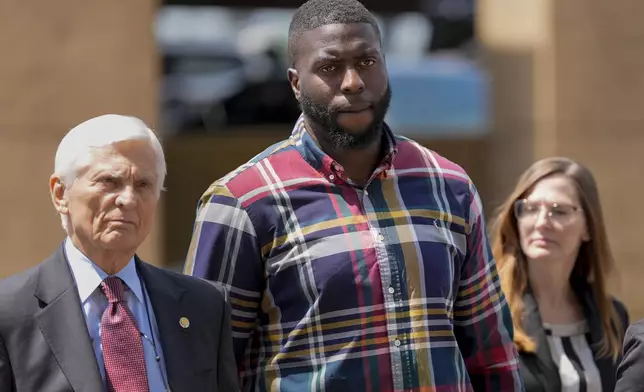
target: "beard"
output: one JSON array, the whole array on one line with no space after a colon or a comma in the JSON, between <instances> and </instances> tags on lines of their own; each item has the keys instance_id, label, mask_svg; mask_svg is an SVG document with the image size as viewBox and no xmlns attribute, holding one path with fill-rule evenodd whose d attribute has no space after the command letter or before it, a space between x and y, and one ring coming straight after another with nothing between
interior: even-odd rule
<instances>
[{"instance_id":1,"label":"beard","mask_svg":"<svg viewBox=\"0 0 644 392\"><path fill-rule=\"evenodd\" d=\"M387 85L386 91L380 99L372 106L373 114L373 119L369 125L364 128L361 132L350 131L342 127L337 121L338 111L331 107L314 102L309 95L302 90L299 101L302 112L321 127L321 135L317 136L323 138L327 145L337 152L362 149L368 146L375 140L381 137L384 124L384 120L389 107L392 93L389 85Z\"/></svg>"}]
</instances>

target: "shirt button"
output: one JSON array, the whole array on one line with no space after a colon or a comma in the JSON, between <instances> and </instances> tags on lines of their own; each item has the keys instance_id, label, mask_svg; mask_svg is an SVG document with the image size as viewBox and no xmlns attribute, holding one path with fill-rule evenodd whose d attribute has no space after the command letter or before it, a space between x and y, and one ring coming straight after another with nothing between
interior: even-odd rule
<instances>
[{"instance_id":1,"label":"shirt button","mask_svg":"<svg viewBox=\"0 0 644 392\"><path fill-rule=\"evenodd\" d=\"M395 292L395 290L391 285L388 289L388 291L390 294L394 294Z\"/></svg>"},{"instance_id":2,"label":"shirt button","mask_svg":"<svg viewBox=\"0 0 644 392\"><path fill-rule=\"evenodd\" d=\"M381 241L385 240L384 239L384 236L381 234L378 235L378 240Z\"/></svg>"},{"instance_id":3,"label":"shirt button","mask_svg":"<svg viewBox=\"0 0 644 392\"><path fill-rule=\"evenodd\" d=\"M330 175L329 176L329 180L333 181L335 178L336 177L332 174Z\"/></svg>"},{"instance_id":4,"label":"shirt button","mask_svg":"<svg viewBox=\"0 0 644 392\"><path fill-rule=\"evenodd\" d=\"M394 344L396 347L400 347L401 343L402 342L398 339L397 338L394 342Z\"/></svg>"}]
</instances>

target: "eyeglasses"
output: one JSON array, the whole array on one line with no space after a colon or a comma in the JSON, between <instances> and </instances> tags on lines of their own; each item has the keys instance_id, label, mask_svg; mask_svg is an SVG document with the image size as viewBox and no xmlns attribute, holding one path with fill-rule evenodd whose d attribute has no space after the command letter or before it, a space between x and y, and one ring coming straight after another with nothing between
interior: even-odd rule
<instances>
[{"instance_id":1,"label":"eyeglasses","mask_svg":"<svg viewBox=\"0 0 644 392\"><path fill-rule=\"evenodd\" d=\"M545 208L547 217L553 221L562 224L569 223L580 209L579 207L573 205L560 203L552 203L524 200L517 200L514 204L514 212L517 219L526 222L535 222Z\"/></svg>"}]
</instances>

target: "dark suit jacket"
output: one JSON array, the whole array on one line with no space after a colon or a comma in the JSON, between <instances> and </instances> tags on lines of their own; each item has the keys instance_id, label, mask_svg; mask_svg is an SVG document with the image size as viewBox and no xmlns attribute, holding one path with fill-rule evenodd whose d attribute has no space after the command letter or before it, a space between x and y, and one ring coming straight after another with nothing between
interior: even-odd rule
<instances>
[{"instance_id":1,"label":"dark suit jacket","mask_svg":"<svg viewBox=\"0 0 644 392\"><path fill-rule=\"evenodd\" d=\"M520 352L520 371L524 387L526 392L555 392L561 390L561 383L558 369L552 359L536 303L529 293L524 298L525 305L524 322L524 327L529 336L536 340L537 350L535 354ZM576 291L591 331L587 336L593 352L597 352L593 347L601 340L603 327L597 313L595 302L589 288L581 288ZM600 374L602 382L602 391L613 391L615 384L615 374L617 363L610 358L595 356L595 362ZM628 323L628 314L622 302L615 300L613 302L622 324L622 335Z\"/></svg>"},{"instance_id":2,"label":"dark suit jacket","mask_svg":"<svg viewBox=\"0 0 644 392\"><path fill-rule=\"evenodd\" d=\"M0 392L99 392L104 389L85 321L76 285L61 246L52 256L41 264L25 272L0 281ZM159 269L136 258L137 269L145 284L156 318L171 390L178 392L216 391L221 392L237 391L237 374L232 345L229 306L223 289L203 280ZM184 329L179 322L180 317L187 317L190 321L189 327Z\"/></svg>"},{"instance_id":3,"label":"dark suit jacket","mask_svg":"<svg viewBox=\"0 0 644 392\"><path fill-rule=\"evenodd\" d=\"M617 383L615 389L616 392L627 392L644 391L644 318L633 324L627 329L623 346L623 357L621 362L618 367L617 374Z\"/></svg>"}]
</instances>

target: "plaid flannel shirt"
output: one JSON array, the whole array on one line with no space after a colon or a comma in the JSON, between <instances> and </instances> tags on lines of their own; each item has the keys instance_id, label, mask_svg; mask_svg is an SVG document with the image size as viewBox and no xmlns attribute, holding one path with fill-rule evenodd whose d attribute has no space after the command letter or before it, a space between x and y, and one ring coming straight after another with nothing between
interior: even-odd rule
<instances>
[{"instance_id":1,"label":"plaid flannel shirt","mask_svg":"<svg viewBox=\"0 0 644 392\"><path fill-rule=\"evenodd\" d=\"M301 116L288 140L271 147L209 187L200 200L185 273L222 283L230 290L234 347L243 391L301 392L306 391L522 391L509 308L501 289L494 260L489 247L480 199L472 182L459 166L406 138L393 135L387 127L385 135L388 153L364 188L357 187L344 175L343 168L319 148L306 130Z\"/></svg>"}]
</instances>

